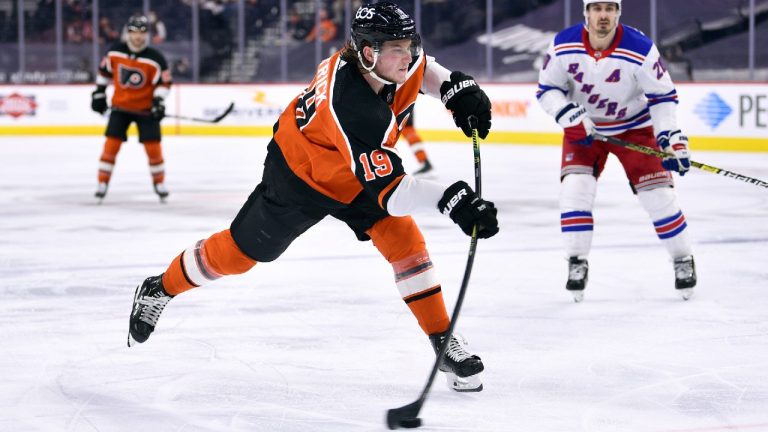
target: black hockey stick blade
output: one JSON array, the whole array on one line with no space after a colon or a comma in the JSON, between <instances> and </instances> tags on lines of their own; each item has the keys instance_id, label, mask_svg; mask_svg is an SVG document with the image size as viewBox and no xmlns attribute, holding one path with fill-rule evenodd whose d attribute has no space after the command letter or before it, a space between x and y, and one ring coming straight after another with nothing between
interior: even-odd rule
<instances>
[{"instance_id":1,"label":"black hockey stick blade","mask_svg":"<svg viewBox=\"0 0 768 432\"><path fill-rule=\"evenodd\" d=\"M231 102L224 112L211 121L213 122L211 123L217 123L219 122L233 111L234 107L234 102Z\"/></svg>"},{"instance_id":2,"label":"black hockey stick blade","mask_svg":"<svg viewBox=\"0 0 768 432\"><path fill-rule=\"evenodd\" d=\"M167 114L166 117L199 122L210 123L218 123L233 111L234 107L234 102L231 102L229 106L218 116L212 119L207 119L194 117L190 117L179 115L171 114Z\"/></svg>"},{"instance_id":3,"label":"black hockey stick blade","mask_svg":"<svg viewBox=\"0 0 768 432\"><path fill-rule=\"evenodd\" d=\"M419 400L399 408L389 409L387 412L387 424L389 429L393 430L401 428L416 428L420 427L422 423L420 418L417 417L423 403L422 399Z\"/></svg>"},{"instance_id":4,"label":"black hockey stick blade","mask_svg":"<svg viewBox=\"0 0 768 432\"><path fill-rule=\"evenodd\" d=\"M212 119L208 119L195 117L192 117L174 114L166 114L165 117L170 118L200 122L209 123L218 123L232 112L234 108L234 102L231 102L229 106L220 114L216 117ZM147 117L151 116L151 111L145 111L131 110L114 107L112 107L109 109L116 111L139 116Z\"/></svg>"}]
</instances>

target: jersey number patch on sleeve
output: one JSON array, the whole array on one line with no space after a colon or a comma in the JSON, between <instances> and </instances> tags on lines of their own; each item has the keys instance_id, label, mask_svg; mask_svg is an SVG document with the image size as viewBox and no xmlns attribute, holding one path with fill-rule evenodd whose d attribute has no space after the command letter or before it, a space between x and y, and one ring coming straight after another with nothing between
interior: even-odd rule
<instances>
[{"instance_id":1,"label":"jersey number patch on sleeve","mask_svg":"<svg viewBox=\"0 0 768 432\"><path fill-rule=\"evenodd\" d=\"M372 150L371 154L361 153L359 157L359 161L364 171L365 176L364 177L366 181L372 181L376 179L376 177L385 177L393 172L393 164L388 154L381 150Z\"/></svg>"}]
</instances>

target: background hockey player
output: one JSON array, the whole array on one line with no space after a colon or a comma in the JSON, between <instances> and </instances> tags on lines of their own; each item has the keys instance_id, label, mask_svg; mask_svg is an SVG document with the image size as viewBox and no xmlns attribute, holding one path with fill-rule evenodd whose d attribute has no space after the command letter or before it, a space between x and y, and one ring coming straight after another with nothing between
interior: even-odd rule
<instances>
[{"instance_id":1,"label":"background hockey player","mask_svg":"<svg viewBox=\"0 0 768 432\"><path fill-rule=\"evenodd\" d=\"M564 129L561 166L561 193L560 197L561 229L566 241L566 250L569 261L569 276L566 286L577 302L582 300L588 276L587 258L591 245L593 229L593 208L597 180L604 167L608 153L613 153L623 166L633 191L651 218L656 232L673 260L676 288L687 301L696 283L696 274L686 222L673 189L671 170L683 175L691 168L687 139L678 126L676 116L677 93L654 43L638 30L619 23L621 0L603 2L584 0L585 25L576 25L558 33L549 48L540 72L538 98L541 105ZM592 140L594 132L654 148L659 147L670 155L663 160L624 148Z\"/></svg>"},{"instance_id":2,"label":"background hockey player","mask_svg":"<svg viewBox=\"0 0 768 432\"><path fill-rule=\"evenodd\" d=\"M149 167L155 193L163 200L169 195L164 183L165 172L161 144L161 135L160 122L165 114L164 100L169 91L171 83L171 74L165 58L159 51L148 46L148 19L143 16L129 18L127 26L127 40L111 47L101 62L96 82L97 88L92 94L92 109L102 115L107 111L106 88L111 81L114 88L109 119L106 131L106 140L99 162L97 198L101 199L105 197L119 150L123 142L127 140L127 129L132 122L136 123L139 134L139 141L143 143L149 160Z\"/></svg>"},{"instance_id":3,"label":"background hockey player","mask_svg":"<svg viewBox=\"0 0 768 432\"><path fill-rule=\"evenodd\" d=\"M498 232L495 206L481 198L462 180L447 187L406 174L395 148L404 119L411 113L419 91L442 99L463 131L470 136L473 126L484 139L490 130L491 108L489 100L472 78L460 72L449 72L421 51L421 44L412 19L393 3L382 2L358 8L352 26L352 40L340 51L320 63L312 83L285 109L275 126L273 138L269 144L262 179L228 229L201 240L178 255L162 275L148 278L136 289L129 329L129 345L146 341L154 329L160 314L172 297L226 275L245 273L257 263L275 261L298 236L329 215L348 224L359 240L370 240L393 267L397 289L437 351L443 342L450 343L442 368L457 391L481 391L478 374L484 369L480 358L467 352L460 337L445 338L449 323L439 281L419 229L409 213L440 210L458 224L468 236L476 224L479 238L489 238Z\"/></svg>"},{"instance_id":4,"label":"background hockey player","mask_svg":"<svg viewBox=\"0 0 768 432\"><path fill-rule=\"evenodd\" d=\"M402 135L407 141L410 148L420 166L413 172L414 175L421 176L429 176L433 175L433 167L428 157L425 145L421 137L415 128L414 123L414 113L411 113L401 131Z\"/></svg>"}]
</instances>

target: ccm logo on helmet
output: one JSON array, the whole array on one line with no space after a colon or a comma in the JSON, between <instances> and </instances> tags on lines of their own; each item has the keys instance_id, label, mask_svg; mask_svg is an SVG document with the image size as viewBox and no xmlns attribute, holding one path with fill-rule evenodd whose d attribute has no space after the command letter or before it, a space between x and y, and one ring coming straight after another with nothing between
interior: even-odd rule
<instances>
[{"instance_id":1,"label":"ccm logo on helmet","mask_svg":"<svg viewBox=\"0 0 768 432\"><path fill-rule=\"evenodd\" d=\"M471 79L467 79L456 84L443 95L441 99L444 105L449 100L457 93L461 90L465 88L476 86L475 80Z\"/></svg>"},{"instance_id":2,"label":"ccm logo on helmet","mask_svg":"<svg viewBox=\"0 0 768 432\"><path fill-rule=\"evenodd\" d=\"M444 215L448 215L458 203L461 199L463 197L467 196L467 189L461 189L452 197L446 205L442 212Z\"/></svg>"},{"instance_id":3,"label":"ccm logo on helmet","mask_svg":"<svg viewBox=\"0 0 768 432\"><path fill-rule=\"evenodd\" d=\"M373 18L374 14L374 9L370 8L359 8L357 12L355 18L356 19L369 19Z\"/></svg>"}]
</instances>

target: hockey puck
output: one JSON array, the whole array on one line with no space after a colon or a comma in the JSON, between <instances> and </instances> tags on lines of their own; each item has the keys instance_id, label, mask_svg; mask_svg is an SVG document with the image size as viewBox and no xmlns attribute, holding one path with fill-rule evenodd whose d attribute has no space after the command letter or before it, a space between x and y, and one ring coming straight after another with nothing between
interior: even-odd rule
<instances>
[{"instance_id":1,"label":"hockey puck","mask_svg":"<svg viewBox=\"0 0 768 432\"><path fill-rule=\"evenodd\" d=\"M417 428L421 426L422 422L420 418L406 418L400 420L400 426L404 428Z\"/></svg>"}]
</instances>

